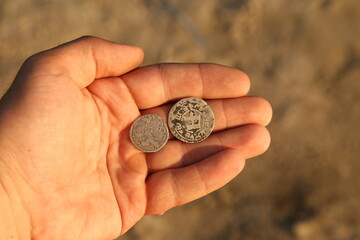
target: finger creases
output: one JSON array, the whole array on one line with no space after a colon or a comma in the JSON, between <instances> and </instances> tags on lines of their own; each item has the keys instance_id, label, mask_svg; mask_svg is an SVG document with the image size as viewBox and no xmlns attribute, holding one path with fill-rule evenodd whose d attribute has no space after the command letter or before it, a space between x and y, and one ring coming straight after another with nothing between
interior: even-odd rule
<instances>
[{"instance_id":1,"label":"finger creases","mask_svg":"<svg viewBox=\"0 0 360 240\"><path fill-rule=\"evenodd\" d=\"M248 76L244 73L236 69L216 64L189 64L167 63L147 66L136 69L136 70L122 76L123 80L128 87L135 101L140 109L145 109L150 108L185 97L191 96L208 99L225 98L233 98L246 95L250 87L250 82Z\"/></svg>"},{"instance_id":2,"label":"finger creases","mask_svg":"<svg viewBox=\"0 0 360 240\"><path fill-rule=\"evenodd\" d=\"M31 57L27 60L22 68L28 75L35 74L41 75L64 76L70 77L80 89L89 85L95 79L118 76L128 72L140 65L143 59L143 51L138 47L119 44L95 37L85 36L70 42L66 43L54 48L37 54Z\"/></svg>"},{"instance_id":3,"label":"finger creases","mask_svg":"<svg viewBox=\"0 0 360 240\"><path fill-rule=\"evenodd\" d=\"M228 149L213 155L200 162L186 167L158 172L152 175L148 178L146 183L147 187L148 201L146 212L149 215L160 215L171 208L191 201L201 197L223 186L241 172L245 164L245 160L242 158L240 150Z\"/></svg>"}]
</instances>

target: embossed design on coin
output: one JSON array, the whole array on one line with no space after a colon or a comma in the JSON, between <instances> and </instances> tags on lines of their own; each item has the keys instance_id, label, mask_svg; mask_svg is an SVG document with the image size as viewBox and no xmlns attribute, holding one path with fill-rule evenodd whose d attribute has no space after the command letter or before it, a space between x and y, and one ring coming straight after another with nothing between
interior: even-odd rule
<instances>
[{"instance_id":1,"label":"embossed design on coin","mask_svg":"<svg viewBox=\"0 0 360 240\"><path fill-rule=\"evenodd\" d=\"M161 149L166 143L168 141L169 135L168 129L166 124L161 117L155 114L147 114L142 116L135 120L131 127L130 132L130 138L132 142L136 148L143 152L155 152Z\"/></svg>"},{"instance_id":2,"label":"embossed design on coin","mask_svg":"<svg viewBox=\"0 0 360 240\"><path fill-rule=\"evenodd\" d=\"M206 139L211 133L213 129L215 124L215 120L213 112L209 105L203 100L199 98L194 97L190 97L179 100L170 110L169 114L168 123L170 130L176 138L184 142L190 143L194 143L202 141Z\"/></svg>"}]
</instances>

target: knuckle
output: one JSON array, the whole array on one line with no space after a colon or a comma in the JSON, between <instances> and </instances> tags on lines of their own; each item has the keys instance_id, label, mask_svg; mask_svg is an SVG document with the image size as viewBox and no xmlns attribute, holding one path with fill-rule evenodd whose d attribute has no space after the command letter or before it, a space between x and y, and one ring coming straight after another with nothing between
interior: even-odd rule
<instances>
[{"instance_id":1,"label":"knuckle","mask_svg":"<svg viewBox=\"0 0 360 240\"><path fill-rule=\"evenodd\" d=\"M78 40L83 41L93 41L98 39L99 38L89 35L85 35L81 36Z\"/></svg>"},{"instance_id":2,"label":"knuckle","mask_svg":"<svg viewBox=\"0 0 360 240\"><path fill-rule=\"evenodd\" d=\"M102 39L94 36L89 35L85 35L75 40L75 42L78 42L79 44L88 45L93 45L105 40Z\"/></svg>"},{"instance_id":3,"label":"knuckle","mask_svg":"<svg viewBox=\"0 0 360 240\"><path fill-rule=\"evenodd\" d=\"M42 55L46 54L43 52L39 52L41 53L37 53L30 56L25 60L21 68L22 70L24 69L28 69L26 70L32 69L37 66L41 65L42 59L45 57Z\"/></svg>"}]
</instances>

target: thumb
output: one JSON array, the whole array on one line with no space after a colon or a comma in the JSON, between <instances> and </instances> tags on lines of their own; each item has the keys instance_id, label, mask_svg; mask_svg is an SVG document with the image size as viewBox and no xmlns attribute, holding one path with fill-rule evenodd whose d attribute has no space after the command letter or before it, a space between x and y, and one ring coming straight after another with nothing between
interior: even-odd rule
<instances>
[{"instance_id":1,"label":"thumb","mask_svg":"<svg viewBox=\"0 0 360 240\"><path fill-rule=\"evenodd\" d=\"M22 81L30 78L34 75L39 76L47 75L58 76L65 76L71 78L79 88L83 88L89 85L94 79L117 76L121 75L139 66L143 60L143 53L142 49L138 47L119 44L98 38L86 36L64 44L54 48L34 55L27 60L22 67L15 81Z\"/></svg>"}]
</instances>

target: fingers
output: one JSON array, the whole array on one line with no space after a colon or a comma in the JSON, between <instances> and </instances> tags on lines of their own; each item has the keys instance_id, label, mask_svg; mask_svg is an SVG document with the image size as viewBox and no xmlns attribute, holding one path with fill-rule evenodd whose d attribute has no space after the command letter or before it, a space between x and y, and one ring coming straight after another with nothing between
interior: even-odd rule
<instances>
[{"instance_id":1,"label":"fingers","mask_svg":"<svg viewBox=\"0 0 360 240\"><path fill-rule=\"evenodd\" d=\"M147 203L146 214L155 214L160 215L171 208L189 202L205 195L223 186L243 170L245 159L251 157L261 154L268 148L270 141L270 137L265 127L258 125L247 125L234 129L232 129L212 135L203 142L192 144L187 144L177 141L170 141L163 150L154 154L148 155L148 167L154 172L146 179L147 195L148 200Z\"/></svg>"},{"instance_id":2,"label":"fingers","mask_svg":"<svg viewBox=\"0 0 360 240\"><path fill-rule=\"evenodd\" d=\"M144 109L151 108L179 98L193 96L207 99L220 98L231 98L243 96L249 91L250 83L246 74L238 70L229 67L213 64L160 64L143 67L122 76L122 78L127 86L139 108Z\"/></svg>"},{"instance_id":3,"label":"fingers","mask_svg":"<svg viewBox=\"0 0 360 240\"><path fill-rule=\"evenodd\" d=\"M249 96L245 96L245 97L229 99L224 99L208 100L206 101L213 111L215 118L215 122L214 131L219 131L223 130L227 128L231 128L246 124L250 124L252 123L261 125L266 126L270 122L272 115L272 110L271 106L268 101L260 97ZM144 114L148 114L152 113L160 116L167 122L169 111L174 104L168 104L157 107L149 109L144 110L140 113ZM170 140L173 136L171 133Z\"/></svg>"},{"instance_id":4,"label":"fingers","mask_svg":"<svg viewBox=\"0 0 360 240\"><path fill-rule=\"evenodd\" d=\"M188 144L175 140L169 141L161 151L148 155L147 160L148 168L150 173L167 169L187 166L218 153L226 149L236 149L240 151L242 156L246 159L259 155L266 151L270 143L270 137L269 133L265 127L259 125L251 124L210 135L205 141L193 144Z\"/></svg>"},{"instance_id":5,"label":"fingers","mask_svg":"<svg viewBox=\"0 0 360 240\"><path fill-rule=\"evenodd\" d=\"M233 149L227 149L209 157L205 160L186 167L158 172L150 176L146 181L148 202L146 212L146 214L153 214L160 215L170 208L186 203L201 197L223 186L241 172L245 164L245 161L240 151Z\"/></svg>"},{"instance_id":6,"label":"fingers","mask_svg":"<svg viewBox=\"0 0 360 240\"><path fill-rule=\"evenodd\" d=\"M70 77L80 89L89 85L95 79L106 77L121 75L139 66L143 59L143 51L137 47L119 44L93 37L83 37L59 46L55 48L42 52L31 57L27 60L21 70L20 75L39 75L50 74L56 76L63 76Z\"/></svg>"}]
</instances>

